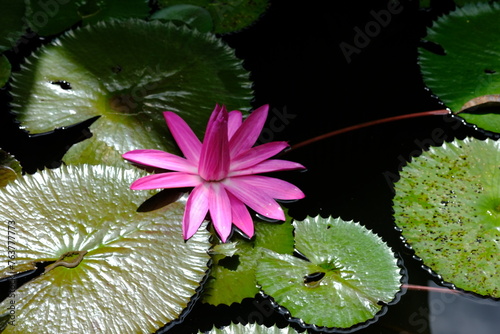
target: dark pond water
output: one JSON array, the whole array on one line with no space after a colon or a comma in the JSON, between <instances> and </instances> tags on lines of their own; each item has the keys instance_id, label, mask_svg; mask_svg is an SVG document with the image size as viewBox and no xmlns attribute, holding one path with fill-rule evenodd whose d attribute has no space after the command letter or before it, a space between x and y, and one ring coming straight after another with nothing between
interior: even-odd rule
<instances>
[{"instance_id":1,"label":"dark pond water","mask_svg":"<svg viewBox=\"0 0 500 334\"><path fill-rule=\"evenodd\" d=\"M418 1L403 1L399 3L376 1L327 2L318 0L305 2L272 1L269 12L252 27L242 32L223 37L252 73L255 92L254 107L269 103L272 110L261 141L288 140L292 146L310 138L344 127L381 118L443 108L424 87L417 63L417 46L433 16L451 7L447 1L441 1L436 12L418 11ZM442 141L469 136L484 138L483 134L451 118L440 116L429 116L384 124L362 129L325 139L285 153L284 158L302 163L308 168L307 172L289 172L276 175L297 184L307 195L304 200L288 204L292 218L301 219L307 216L331 216L358 221L380 235L401 258L407 273L407 283L431 287L441 286L436 276L423 269L422 264L401 241L392 221L392 182L397 180L398 171L410 157L418 154L429 145L439 145ZM500 305L498 301L472 295L407 289L398 296L398 302L386 308L376 322L366 327L352 328L357 333L442 334L496 333L499 324ZM183 323L172 327L167 333L190 333L200 329L207 330L214 325L226 325L233 321L286 325L286 317L272 310L268 300L258 297L230 307L217 307L195 304ZM13 136L6 119L2 124L0 147L12 146L23 154L28 164L43 158L33 157L34 145L50 146L54 143L29 142ZM372 29L364 40L358 35L367 29Z\"/></svg>"}]
</instances>

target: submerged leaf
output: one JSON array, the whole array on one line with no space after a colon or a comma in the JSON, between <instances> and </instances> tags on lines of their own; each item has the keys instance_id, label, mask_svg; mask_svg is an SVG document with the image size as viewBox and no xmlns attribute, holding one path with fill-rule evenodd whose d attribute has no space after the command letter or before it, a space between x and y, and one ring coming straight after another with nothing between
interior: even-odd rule
<instances>
[{"instance_id":1,"label":"submerged leaf","mask_svg":"<svg viewBox=\"0 0 500 334\"><path fill-rule=\"evenodd\" d=\"M11 316L10 312L6 312L6 313L0 315L0 332L1 334L8 325L9 325L9 321L11 321L12 314Z\"/></svg>"},{"instance_id":2,"label":"submerged leaf","mask_svg":"<svg viewBox=\"0 0 500 334\"><path fill-rule=\"evenodd\" d=\"M65 163L77 163L98 162L105 158L105 164L115 164L117 160L122 161L120 154L135 149L157 149L177 153L177 147L164 123L163 110L178 112L200 136L203 132L214 103L225 104L237 109L247 110L252 95L247 72L242 68L241 61L234 56L234 51L211 34L204 34L157 21L127 20L100 23L82 28L66 34L58 40L41 48L28 62L20 73L13 75L13 108L23 126L31 132L42 132L77 123L94 116L101 115L100 119L90 127L94 137L72 147L65 157Z\"/></svg>"},{"instance_id":3,"label":"submerged leaf","mask_svg":"<svg viewBox=\"0 0 500 334\"><path fill-rule=\"evenodd\" d=\"M19 162L13 156L6 152L0 149L0 187L2 187L9 183L9 182L14 180L22 174L22 168Z\"/></svg>"},{"instance_id":4,"label":"submerged leaf","mask_svg":"<svg viewBox=\"0 0 500 334\"><path fill-rule=\"evenodd\" d=\"M295 222L295 247L307 260L287 254L280 254L267 250L263 250L264 256L259 262L256 274L258 282L265 293L273 297L278 304L287 309L292 317L299 318L306 323L318 326L347 328L371 319L382 309L382 305L393 300L400 289L401 274L394 253L379 237L359 224L331 218L326 219L318 217Z\"/></svg>"},{"instance_id":5,"label":"submerged leaf","mask_svg":"<svg viewBox=\"0 0 500 334\"><path fill-rule=\"evenodd\" d=\"M500 142L489 140L466 139L444 144L440 147L432 147L402 169L399 181L395 184L394 213L396 223L402 230L403 235L415 251L416 255L423 259L423 263L442 276L443 280L452 283L462 289L493 297L500 297L500 278L497 274L500 270L499 252L500 236Z\"/></svg>"},{"instance_id":6,"label":"submerged leaf","mask_svg":"<svg viewBox=\"0 0 500 334\"><path fill-rule=\"evenodd\" d=\"M182 4L187 4L201 7L206 9L211 14L214 25L214 33L226 33L238 31L250 25L258 19L267 9L269 5L269 0L237 0L221 1L199 0L159 0L159 4L163 9Z\"/></svg>"},{"instance_id":7,"label":"submerged leaf","mask_svg":"<svg viewBox=\"0 0 500 334\"><path fill-rule=\"evenodd\" d=\"M439 54L420 48L420 64L424 82L439 99L454 112L458 114L468 122L488 131L500 132L500 102L484 104L480 101L487 101L489 96L500 94L500 51L498 21L500 14L500 4L483 2L467 4L441 17L434 22L432 27L428 28L426 40L442 49ZM473 104L478 106L474 109L467 108Z\"/></svg>"},{"instance_id":8,"label":"submerged leaf","mask_svg":"<svg viewBox=\"0 0 500 334\"><path fill-rule=\"evenodd\" d=\"M203 294L203 302L209 303L213 305L239 303L245 298L253 298L260 291L257 285L255 274L256 267L261 257L261 253L260 248L270 249L279 253L293 253L293 228L288 217L286 222L280 223L257 222L255 225L255 237L251 240L241 237L231 239L238 241L232 243L216 245L212 254L213 266Z\"/></svg>"},{"instance_id":9,"label":"submerged leaf","mask_svg":"<svg viewBox=\"0 0 500 334\"><path fill-rule=\"evenodd\" d=\"M487 1L483 0L454 0L455 5L458 6L463 6L470 3L483 3Z\"/></svg>"},{"instance_id":10,"label":"submerged leaf","mask_svg":"<svg viewBox=\"0 0 500 334\"><path fill-rule=\"evenodd\" d=\"M191 5L185 4L179 4L164 8L154 13L150 18L159 20L166 21L180 22L187 25L191 28L194 28L201 32L209 32L213 30L213 25L212 18L209 12L203 8L198 6Z\"/></svg>"},{"instance_id":11,"label":"submerged leaf","mask_svg":"<svg viewBox=\"0 0 500 334\"><path fill-rule=\"evenodd\" d=\"M109 20L113 18L125 19L126 18L144 18L148 15L149 9L148 0L129 0L125 1L119 0L89 0L85 1L77 0L52 1L27 0L28 8L28 12L26 20L33 31L42 36L47 36L60 33L70 28L74 25L80 22L84 24L93 23L99 21Z\"/></svg>"},{"instance_id":12,"label":"submerged leaf","mask_svg":"<svg viewBox=\"0 0 500 334\"><path fill-rule=\"evenodd\" d=\"M185 198L159 210L139 214L136 210L148 195L144 192L133 192L128 187L133 180L144 174L136 170L126 170L114 167L82 165L63 167L56 170L47 170L20 178L0 190L0 221L13 221L13 225L1 224L0 234L5 241L9 233L15 248L14 266L48 260L59 260L42 274L17 289L15 294L16 316L23 321L16 321L15 326L8 326L4 333L33 333L41 330L53 333L85 333L105 331L111 333L151 333L178 317L195 294L207 271L209 234L205 229L186 242L182 236L182 219L185 203ZM7 298L0 306L1 314L8 308L10 302ZM7 264L7 250L0 254L1 263Z\"/></svg>"},{"instance_id":13,"label":"submerged leaf","mask_svg":"<svg viewBox=\"0 0 500 334\"><path fill-rule=\"evenodd\" d=\"M10 76L11 72L11 65L9 61L4 55L0 55L0 88L4 86L7 82Z\"/></svg>"},{"instance_id":14,"label":"submerged leaf","mask_svg":"<svg viewBox=\"0 0 500 334\"><path fill-rule=\"evenodd\" d=\"M12 48L16 45L16 41L22 36L26 28L23 19L26 14L26 7L24 1L0 0L0 11L2 18L0 21L0 53Z\"/></svg>"}]
</instances>

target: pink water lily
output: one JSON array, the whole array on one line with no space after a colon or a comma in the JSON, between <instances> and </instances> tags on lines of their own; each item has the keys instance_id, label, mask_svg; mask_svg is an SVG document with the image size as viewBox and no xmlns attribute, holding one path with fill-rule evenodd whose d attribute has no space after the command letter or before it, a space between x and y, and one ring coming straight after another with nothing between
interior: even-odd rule
<instances>
[{"instance_id":1,"label":"pink water lily","mask_svg":"<svg viewBox=\"0 0 500 334\"><path fill-rule=\"evenodd\" d=\"M302 199L305 194L295 186L280 179L255 174L277 171L303 169L303 165L293 162L269 158L284 150L289 145L282 141L267 143L253 147L258 138L266 120L269 108L267 104L252 112L243 122L242 113L236 110L228 113L225 106L216 105L208 122L203 144L197 137L184 120L173 112L163 112L167 124L184 157L161 151L148 149L131 151L122 155L125 159L139 164L172 171L145 176L132 183L131 189L135 190L194 187L188 198L183 219L183 236L186 241L199 229L208 212L215 230L224 243L232 232L232 223L250 238L254 233L253 221L247 206L263 216L271 219L285 220L284 212L275 199L288 200Z\"/></svg>"}]
</instances>

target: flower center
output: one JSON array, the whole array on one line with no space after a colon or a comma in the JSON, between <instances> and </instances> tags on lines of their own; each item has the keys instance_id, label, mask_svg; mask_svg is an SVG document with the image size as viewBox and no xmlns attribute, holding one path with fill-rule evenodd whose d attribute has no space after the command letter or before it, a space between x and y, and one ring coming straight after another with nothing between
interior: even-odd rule
<instances>
[{"instance_id":1,"label":"flower center","mask_svg":"<svg viewBox=\"0 0 500 334\"><path fill-rule=\"evenodd\" d=\"M223 181L226 178L227 174L226 176L219 178L212 177L210 178L204 178L202 177L205 182L219 182Z\"/></svg>"}]
</instances>

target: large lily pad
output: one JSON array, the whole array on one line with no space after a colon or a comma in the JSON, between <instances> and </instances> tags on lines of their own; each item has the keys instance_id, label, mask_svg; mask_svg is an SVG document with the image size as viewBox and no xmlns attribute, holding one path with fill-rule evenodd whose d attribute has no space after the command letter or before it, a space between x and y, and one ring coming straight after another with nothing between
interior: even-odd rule
<instances>
[{"instance_id":1,"label":"large lily pad","mask_svg":"<svg viewBox=\"0 0 500 334\"><path fill-rule=\"evenodd\" d=\"M7 327L4 333L34 333L42 330L52 333L151 333L178 317L195 294L208 269L209 232L201 230L186 243L182 236L182 217L185 205L184 199L158 210L145 213L136 212L137 207L149 196L148 192L134 192L128 189L130 182L145 174L141 171L113 167L81 165L64 167L56 170L46 170L20 178L0 190L0 234L4 240L11 240L10 249L0 252L0 260L7 268L1 272L3 276L16 273L19 268L26 269L26 265L44 261L57 261L45 268L45 273L18 288L15 293L0 304L0 313L4 313L14 301L16 321Z\"/></svg>"},{"instance_id":2,"label":"large lily pad","mask_svg":"<svg viewBox=\"0 0 500 334\"><path fill-rule=\"evenodd\" d=\"M94 137L76 145L65 156L65 163L78 163L96 159L96 152L105 152L111 158L133 149L157 149L176 152L177 148L166 127L162 112L166 110L178 112L198 134L202 134L209 116L216 103L225 104L232 109L249 109L249 102L252 96L248 75L231 49L212 34L204 34L156 21L150 22L133 20L106 22L88 26L66 34L31 57L20 73L13 74L13 108L23 126L31 132L42 132L77 123L97 115L103 116L91 126Z\"/></svg>"},{"instance_id":3,"label":"large lily pad","mask_svg":"<svg viewBox=\"0 0 500 334\"><path fill-rule=\"evenodd\" d=\"M500 142L489 140L466 139L447 143L440 147L432 147L403 168L400 174L400 180L395 184L394 213L396 223L402 230L403 235L426 265L442 276L443 280L453 283L459 288L472 291L486 296L500 297L500 278L497 274L500 270Z\"/></svg>"},{"instance_id":4,"label":"large lily pad","mask_svg":"<svg viewBox=\"0 0 500 334\"><path fill-rule=\"evenodd\" d=\"M324 327L332 327L347 328L373 318L382 309L382 305L392 301L400 289L401 275L394 253L379 237L359 224L331 218L318 217L294 222L295 232L295 247L306 259L293 256L289 254L280 254L267 250L263 250L264 255L258 265L256 274L257 280L265 293L273 297L278 304L287 309L292 317L299 318L308 324Z\"/></svg>"},{"instance_id":5,"label":"large lily pad","mask_svg":"<svg viewBox=\"0 0 500 334\"><path fill-rule=\"evenodd\" d=\"M299 333L291 327L281 328L275 326L267 327L262 325L254 324L249 324L245 325L239 324L231 324L220 329L215 327L209 331L203 332L204 334L294 334ZM197 332L201 334L202 332Z\"/></svg>"},{"instance_id":6,"label":"large lily pad","mask_svg":"<svg viewBox=\"0 0 500 334\"><path fill-rule=\"evenodd\" d=\"M497 23L500 18L500 4L483 2L466 4L448 14L438 18L428 30L426 40L438 45L443 51L436 53L420 48L420 64L424 82L453 112L457 113L468 122L488 131L500 132L500 98L495 96L500 93L500 41L500 30Z\"/></svg>"}]
</instances>

